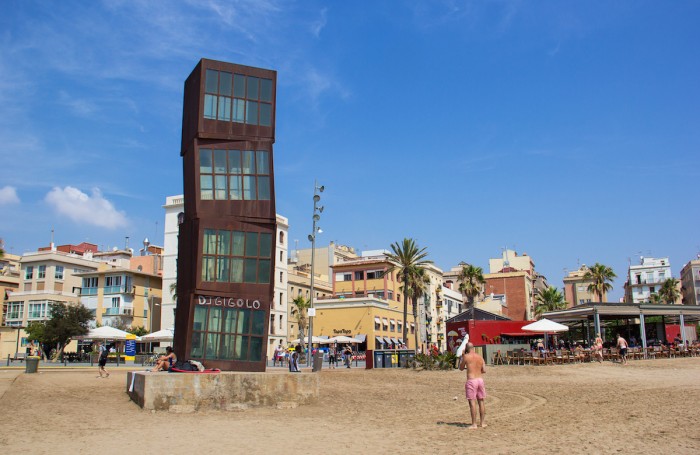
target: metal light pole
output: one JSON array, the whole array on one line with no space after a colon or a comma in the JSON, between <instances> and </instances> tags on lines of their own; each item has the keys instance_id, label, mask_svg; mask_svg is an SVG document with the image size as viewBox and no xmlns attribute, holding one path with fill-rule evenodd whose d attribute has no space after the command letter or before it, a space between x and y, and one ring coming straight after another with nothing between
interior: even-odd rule
<instances>
[{"instance_id":1,"label":"metal light pole","mask_svg":"<svg viewBox=\"0 0 700 455\"><path fill-rule=\"evenodd\" d=\"M320 213L322 213L324 208L323 206L318 207L318 203L321 199L318 193L322 193L326 187L322 186L318 186L315 180L314 187L314 191L313 202L314 206L312 220L312 233L308 237L312 244L311 267L310 290L309 310L314 309L314 274L315 252L315 240L317 232L321 229L315 224L320 220ZM309 315L309 321L308 340L307 347L308 351L307 358L307 366L310 367L311 365L312 339L313 335L313 316Z\"/></svg>"}]
</instances>

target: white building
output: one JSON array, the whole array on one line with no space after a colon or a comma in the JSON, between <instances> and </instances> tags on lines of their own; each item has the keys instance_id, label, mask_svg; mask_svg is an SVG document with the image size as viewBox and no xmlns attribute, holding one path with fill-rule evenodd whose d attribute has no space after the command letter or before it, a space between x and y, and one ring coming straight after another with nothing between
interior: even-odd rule
<instances>
[{"instance_id":1,"label":"white building","mask_svg":"<svg viewBox=\"0 0 700 455\"><path fill-rule=\"evenodd\" d=\"M625 284L625 300L636 304L649 302L651 294L658 293L666 279L672 278L671 267L668 257L662 258L655 258L641 257L638 265L629 265L628 278Z\"/></svg>"},{"instance_id":2,"label":"white building","mask_svg":"<svg viewBox=\"0 0 700 455\"><path fill-rule=\"evenodd\" d=\"M161 328L174 328L176 302L173 297L175 293L174 289L177 279L177 258L178 250L179 214L184 211L184 195L166 197L166 203L162 206L165 210L164 235L163 266L163 275L162 290L163 296L161 312Z\"/></svg>"},{"instance_id":3,"label":"white building","mask_svg":"<svg viewBox=\"0 0 700 455\"><path fill-rule=\"evenodd\" d=\"M277 227L277 238L275 252L275 272L274 277L275 289L273 299L271 303L267 358L271 359L273 355L275 347L281 343L286 348L288 337L288 301L287 297L288 287L288 232L289 224L287 218L278 214L276 215Z\"/></svg>"}]
</instances>

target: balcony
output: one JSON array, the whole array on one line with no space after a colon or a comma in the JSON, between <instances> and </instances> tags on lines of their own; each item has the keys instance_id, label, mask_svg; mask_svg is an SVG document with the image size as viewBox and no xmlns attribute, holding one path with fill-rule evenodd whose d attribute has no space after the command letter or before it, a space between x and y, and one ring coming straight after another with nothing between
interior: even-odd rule
<instances>
[{"instance_id":1,"label":"balcony","mask_svg":"<svg viewBox=\"0 0 700 455\"><path fill-rule=\"evenodd\" d=\"M97 295L98 293L98 288L79 288L79 295L82 296L88 296Z\"/></svg>"},{"instance_id":2,"label":"balcony","mask_svg":"<svg viewBox=\"0 0 700 455\"><path fill-rule=\"evenodd\" d=\"M104 294L116 294L129 293L133 293L133 290L130 286L128 290L126 285L121 285L119 286L106 286L103 288Z\"/></svg>"},{"instance_id":3,"label":"balcony","mask_svg":"<svg viewBox=\"0 0 700 455\"><path fill-rule=\"evenodd\" d=\"M128 316L132 316L133 312L133 308L110 307L112 308L106 308L103 313L103 316L118 316L123 315Z\"/></svg>"}]
</instances>

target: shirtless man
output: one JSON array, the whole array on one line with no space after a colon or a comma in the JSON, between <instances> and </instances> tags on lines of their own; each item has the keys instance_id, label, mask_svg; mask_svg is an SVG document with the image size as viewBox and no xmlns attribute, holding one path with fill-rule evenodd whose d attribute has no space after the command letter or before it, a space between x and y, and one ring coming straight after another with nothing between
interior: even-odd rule
<instances>
[{"instance_id":1,"label":"shirtless man","mask_svg":"<svg viewBox=\"0 0 700 455\"><path fill-rule=\"evenodd\" d=\"M626 340L619 334L618 335L617 342L617 346L619 349L621 361L622 364L625 365L627 364L627 358L626 353L627 355L628 344Z\"/></svg>"},{"instance_id":2,"label":"shirtless man","mask_svg":"<svg viewBox=\"0 0 700 455\"><path fill-rule=\"evenodd\" d=\"M485 364L483 358L474 351L474 344L468 343L460 361L459 369L462 371L466 368L467 372L467 381L465 385L466 397L469 403L472 423L468 428L472 430L477 428L476 419L476 402L478 402L480 421L481 427L486 427L485 418L485 414L484 399L486 395L482 376L485 372Z\"/></svg>"}]
</instances>

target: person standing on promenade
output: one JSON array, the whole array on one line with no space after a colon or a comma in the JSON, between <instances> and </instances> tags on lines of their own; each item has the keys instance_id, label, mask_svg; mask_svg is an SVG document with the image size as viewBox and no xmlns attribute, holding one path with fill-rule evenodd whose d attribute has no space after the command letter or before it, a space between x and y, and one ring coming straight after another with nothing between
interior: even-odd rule
<instances>
[{"instance_id":1,"label":"person standing on promenade","mask_svg":"<svg viewBox=\"0 0 700 455\"><path fill-rule=\"evenodd\" d=\"M628 344L626 340L619 334L617 336L617 347L619 348L621 363L624 365L628 364L627 363L627 354Z\"/></svg>"},{"instance_id":2,"label":"person standing on promenade","mask_svg":"<svg viewBox=\"0 0 700 455\"><path fill-rule=\"evenodd\" d=\"M107 378L111 375L105 370L105 366L107 361L108 355L108 350L103 344L98 342L98 350L99 354L98 361L98 370L99 374L98 379L103 377ZM104 372L104 377L103 375Z\"/></svg>"},{"instance_id":3,"label":"person standing on promenade","mask_svg":"<svg viewBox=\"0 0 700 455\"><path fill-rule=\"evenodd\" d=\"M467 370L467 380L465 386L466 397L469 403L472 424L468 427L470 430L477 429L476 418L476 406L478 401L480 424L482 428L487 426L485 422L485 412L484 399L486 395L484 383L482 375L485 373L485 363L482 357L474 351L474 345L471 343L467 343L465 351L462 355L459 367L460 371Z\"/></svg>"},{"instance_id":4,"label":"person standing on promenade","mask_svg":"<svg viewBox=\"0 0 700 455\"><path fill-rule=\"evenodd\" d=\"M337 351L337 346L338 345L334 344L329 347L328 355L329 353L329 368L331 368L335 369L337 365L337 361L336 357Z\"/></svg>"},{"instance_id":5,"label":"person standing on promenade","mask_svg":"<svg viewBox=\"0 0 700 455\"><path fill-rule=\"evenodd\" d=\"M594 354L596 358L596 360L600 363L602 363L603 359L603 341L600 335L600 333L596 333L596 338L594 344Z\"/></svg>"},{"instance_id":6,"label":"person standing on promenade","mask_svg":"<svg viewBox=\"0 0 700 455\"><path fill-rule=\"evenodd\" d=\"M353 352L351 346L347 345L344 351L346 368L351 368L351 364Z\"/></svg>"},{"instance_id":7,"label":"person standing on promenade","mask_svg":"<svg viewBox=\"0 0 700 455\"><path fill-rule=\"evenodd\" d=\"M281 341L278 346L275 349L273 355L273 367L276 366L277 361L279 360L280 362L280 367L282 363L281 354L282 356L282 346Z\"/></svg>"}]
</instances>

